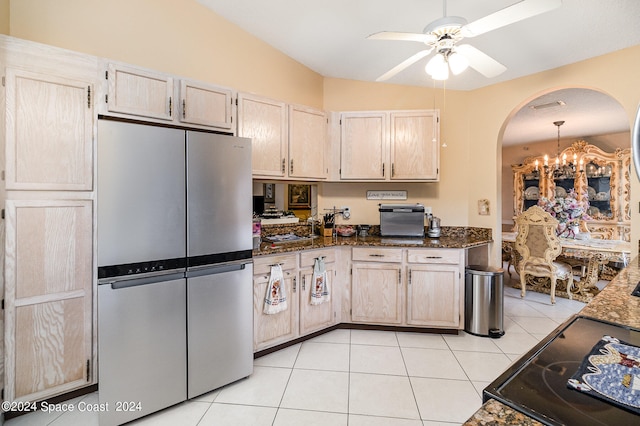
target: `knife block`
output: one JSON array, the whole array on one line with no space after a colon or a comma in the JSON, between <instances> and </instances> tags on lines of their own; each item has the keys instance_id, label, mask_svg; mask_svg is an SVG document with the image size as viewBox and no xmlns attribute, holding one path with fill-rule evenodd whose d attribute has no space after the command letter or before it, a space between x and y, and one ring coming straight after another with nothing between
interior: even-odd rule
<instances>
[{"instance_id":1,"label":"knife block","mask_svg":"<svg viewBox=\"0 0 640 426\"><path fill-rule=\"evenodd\" d=\"M333 234L333 227L325 227L323 224L320 231L322 236L327 237L331 237Z\"/></svg>"}]
</instances>

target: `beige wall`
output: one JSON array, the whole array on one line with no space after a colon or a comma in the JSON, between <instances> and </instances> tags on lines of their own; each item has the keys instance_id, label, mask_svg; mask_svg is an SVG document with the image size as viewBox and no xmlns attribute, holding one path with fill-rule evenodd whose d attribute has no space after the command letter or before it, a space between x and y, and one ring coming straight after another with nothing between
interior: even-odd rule
<instances>
[{"instance_id":1,"label":"beige wall","mask_svg":"<svg viewBox=\"0 0 640 426\"><path fill-rule=\"evenodd\" d=\"M10 35L54 45L232 87L289 102L324 108L329 111L407 108L434 108L433 89L323 78L214 14L194 1L152 0L55 0L10 0ZM529 100L551 91L571 87L591 88L609 94L625 108L632 126L640 94L637 72L640 67L640 45L611 54L469 92L446 91L446 99L441 88L436 91L436 107L442 110L441 136L448 146L441 151L441 182L398 186L409 191L411 201L420 201L432 206L444 225L467 225L493 228L495 239L500 238L502 160L501 137L508 119ZM321 192L322 208L345 203L354 209L352 224L361 221L377 223L377 204L364 200L364 189L385 189L382 185L344 184L324 184ZM477 201L485 198L490 200L490 216L480 216L477 211ZM632 206L640 200L640 184L635 177L632 186ZM635 256L640 235L640 226L632 226L632 238ZM499 243L493 246L494 264L499 262ZM640 224L640 214L634 208L632 223Z\"/></svg>"},{"instance_id":2,"label":"beige wall","mask_svg":"<svg viewBox=\"0 0 640 426\"><path fill-rule=\"evenodd\" d=\"M322 96L323 80L321 76L215 14L194 0L54 0L9 0L11 21L10 34L16 37L48 44L213 83L294 103L322 108Z\"/></svg>"},{"instance_id":3,"label":"beige wall","mask_svg":"<svg viewBox=\"0 0 640 426\"><path fill-rule=\"evenodd\" d=\"M407 190L409 199L401 202L413 203L418 202L433 208L433 214L441 218L443 226L463 226L468 224L467 209L467 183L461 176L459 168L461 164L466 163L467 149L466 135L457 118L465 115L465 109L467 92L405 86L327 78L324 85L325 109L331 111L347 111L408 109L439 109L441 116L441 142L447 142L447 148L441 148L440 157L440 183L375 183L348 184L342 183L324 184L321 193L321 204L330 206L349 206L352 210L351 223L362 223L379 224L378 201L366 200L366 190Z\"/></svg>"},{"instance_id":4,"label":"beige wall","mask_svg":"<svg viewBox=\"0 0 640 426\"><path fill-rule=\"evenodd\" d=\"M10 7L9 9L10 4L10 0L0 0L0 34L10 35Z\"/></svg>"},{"instance_id":5,"label":"beige wall","mask_svg":"<svg viewBox=\"0 0 640 426\"><path fill-rule=\"evenodd\" d=\"M472 161L468 165L470 170L472 164L492 164L494 173L488 172L479 178L471 180L470 194L476 194L486 188L493 188L492 205L502 202L502 195L500 190L502 154L500 141L508 119L519 109L530 100L548 92L569 87L583 87L602 91L617 100L628 114L631 129L640 97L640 86L637 82L637 70L640 66L640 45L631 48L556 69L477 90L470 93L469 118L469 133L477 136L477 143L470 141L469 145ZM640 213L632 208L632 232L631 238L634 256L637 254L640 227L633 224L640 224ZM632 205L636 205L640 197L640 185L635 175L632 184ZM485 218L469 211L469 224L477 226L481 226L486 223ZM500 211L497 216L490 218L491 225L495 231L500 229ZM497 260L498 247L494 251ZM611 70L616 70L614 77Z\"/></svg>"}]
</instances>

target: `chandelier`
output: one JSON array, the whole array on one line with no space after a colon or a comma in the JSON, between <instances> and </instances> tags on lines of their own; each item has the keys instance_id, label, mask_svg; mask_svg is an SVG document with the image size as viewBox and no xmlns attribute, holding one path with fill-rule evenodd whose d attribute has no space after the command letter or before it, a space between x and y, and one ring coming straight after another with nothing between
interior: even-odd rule
<instances>
[{"instance_id":1,"label":"chandelier","mask_svg":"<svg viewBox=\"0 0 640 426\"><path fill-rule=\"evenodd\" d=\"M573 177L577 171L578 173L583 172L584 165L582 157L578 162L577 154L573 153L573 161L567 162L567 157L566 153L560 158L560 128L566 121L554 121L553 123L557 128L557 152L554 166L549 166L549 155L545 154L544 157L542 168L539 167L539 160L536 159L534 163L535 168L534 171L538 176L542 172L546 177L556 179Z\"/></svg>"}]
</instances>

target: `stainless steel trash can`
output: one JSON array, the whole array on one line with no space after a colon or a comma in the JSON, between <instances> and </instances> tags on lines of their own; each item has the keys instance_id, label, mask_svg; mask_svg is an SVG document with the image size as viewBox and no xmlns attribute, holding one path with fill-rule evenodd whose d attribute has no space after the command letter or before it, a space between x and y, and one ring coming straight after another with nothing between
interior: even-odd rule
<instances>
[{"instance_id":1,"label":"stainless steel trash can","mask_svg":"<svg viewBox=\"0 0 640 426\"><path fill-rule=\"evenodd\" d=\"M468 265L465 270L465 331L475 335L496 338L504 336L503 319L504 290L503 283L504 269L480 265Z\"/></svg>"}]
</instances>

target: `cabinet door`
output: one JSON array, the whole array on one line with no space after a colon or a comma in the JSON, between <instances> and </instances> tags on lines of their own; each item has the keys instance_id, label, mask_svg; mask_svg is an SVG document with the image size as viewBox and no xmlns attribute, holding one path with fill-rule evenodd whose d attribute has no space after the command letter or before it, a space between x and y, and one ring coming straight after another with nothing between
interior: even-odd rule
<instances>
[{"instance_id":1,"label":"cabinet door","mask_svg":"<svg viewBox=\"0 0 640 426\"><path fill-rule=\"evenodd\" d=\"M184 80L180 80L180 110L179 118L180 122L208 126L226 130L231 130L233 125L232 119L233 101L233 94L232 90L210 85Z\"/></svg>"},{"instance_id":2,"label":"cabinet door","mask_svg":"<svg viewBox=\"0 0 640 426\"><path fill-rule=\"evenodd\" d=\"M407 324L412 325L459 328L461 323L460 312L461 295L460 270L458 265L434 265L426 265L412 266L408 269Z\"/></svg>"},{"instance_id":3,"label":"cabinet door","mask_svg":"<svg viewBox=\"0 0 640 426\"><path fill-rule=\"evenodd\" d=\"M4 400L37 400L90 384L92 350L92 285L93 275L92 258L92 202L88 200L6 200L6 285L5 296L6 308L5 363L7 391Z\"/></svg>"},{"instance_id":4,"label":"cabinet door","mask_svg":"<svg viewBox=\"0 0 640 426\"><path fill-rule=\"evenodd\" d=\"M352 308L351 317L353 322L359 322L385 324L400 324L402 320L402 301L401 268L400 264L372 263L353 263L352 268L352 293L351 298Z\"/></svg>"},{"instance_id":5,"label":"cabinet door","mask_svg":"<svg viewBox=\"0 0 640 426\"><path fill-rule=\"evenodd\" d=\"M269 282L269 275L262 275L254 276L254 350L257 351L281 343L294 339L298 336L298 306L297 281L296 272L289 270L284 270L284 282L287 295L287 302L288 306L286 310L273 314L266 314L263 312L265 297Z\"/></svg>"},{"instance_id":6,"label":"cabinet door","mask_svg":"<svg viewBox=\"0 0 640 426\"><path fill-rule=\"evenodd\" d=\"M171 121L173 117L173 111L174 107L172 99L173 93L173 78L164 74L129 66L117 64L109 64L107 76L108 82L108 111L158 119Z\"/></svg>"},{"instance_id":7,"label":"cabinet door","mask_svg":"<svg viewBox=\"0 0 640 426\"><path fill-rule=\"evenodd\" d=\"M311 305L311 294L314 285L313 278L313 267L302 270L301 277L302 281L300 295L300 334L304 335L320 329L328 327L334 324L334 296L333 280L335 276L334 264L326 264L327 278L327 284L330 296L330 300L318 305Z\"/></svg>"},{"instance_id":8,"label":"cabinet door","mask_svg":"<svg viewBox=\"0 0 640 426\"><path fill-rule=\"evenodd\" d=\"M287 126L287 109L284 103L254 96L245 94L238 94L238 136L252 138L252 169L254 177L284 177L287 164L286 151L288 137Z\"/></svg>"},{"instance_id":9,"label":"cabinet door","mask_svg":"<svg viewBox=\"0 0 640 426\"><path fill-rule=\"evenodd\" d=\"M437 180L439 164L439 143L438 118L435 112L423 112L395 112L390 114L390 150L391 172L390 179L395 180Z\"/></svg>"},{"instance_id":10,"label":"cabinet door","mask_svg":"<svg viewBox=\"0 0 640 426\"><path fill-rule=\"evenodd\" d=\"M384 180L386 176L385 163L386 153L388 144L387 117L386 113L342 113L341 118L341 138L340 179L345 180Z\"/></svg>"},{"instance_id":11,"label":"cabinet door","mask_svg":"<svg viewBox=\"0 0 640 426\"><path fill-rule=\"evenodd\" d=\"M327 136L327 120L325 112L297 106L289 106L289 177L308 179L325 179L328 173L325 163L325 156Z\"/></svg>"},{"instance_id":12,"label":"cabinet door","mask_svg":"<svg viewBox=\"0 0 640 426\"><path fill-rule=\"evenodd\" d=\"M93 103L91 98L93 91L93 83L68 79L63 76L47 75L8 68L6 74L6 188L17 190L92 190L93 136Z\"/></svg>"}]
</instances>

